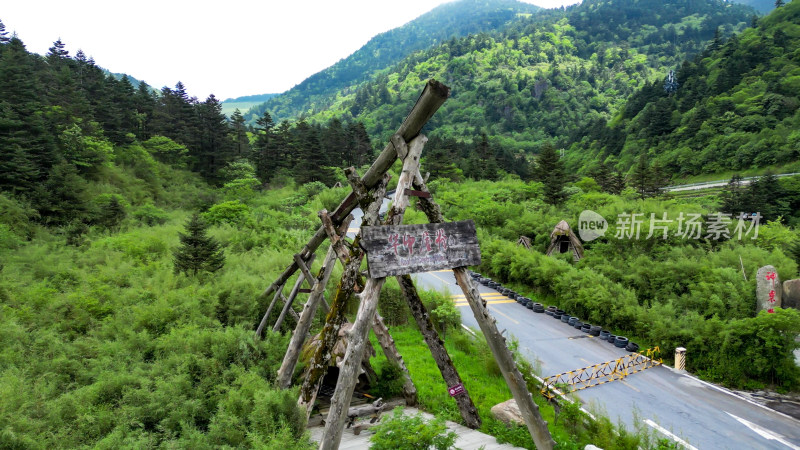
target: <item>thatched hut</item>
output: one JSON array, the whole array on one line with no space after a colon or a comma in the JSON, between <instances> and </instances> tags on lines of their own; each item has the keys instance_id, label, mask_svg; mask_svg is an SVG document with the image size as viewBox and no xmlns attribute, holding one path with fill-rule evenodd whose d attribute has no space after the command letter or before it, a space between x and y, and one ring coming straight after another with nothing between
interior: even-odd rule
<instances>
[{"instance_id":1,"label":"thatched hut","mask_svg":"<svg viewBox=\"0 0 800 450\"><path fill-rule=\"evenodd\" d=\"M578 237L574 234L566 221L562 220L555 227L550 236L551 242L545 255L550 256L555 253L571 253L575 262L579 261L583 257L584 249Z\"/></svg>"}]
</instances>

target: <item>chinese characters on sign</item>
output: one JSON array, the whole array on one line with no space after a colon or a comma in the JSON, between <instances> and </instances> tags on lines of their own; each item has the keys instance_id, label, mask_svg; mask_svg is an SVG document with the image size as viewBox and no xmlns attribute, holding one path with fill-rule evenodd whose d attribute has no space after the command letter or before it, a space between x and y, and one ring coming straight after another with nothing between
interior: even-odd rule
<instances>
[{"instance_id":1,"label":"chinese characters on sign","mask_svg":"<svg viewBox=\"0 0 800 450\"><path fill-rule=\"evenodd\" d=\"M769 292L769 298L770 308L766 309L768 313L774 313L774 304L776 303L775 294L776 296L775 286L776 272L770 271L765 275L765 279L771 282L771 289Z\"/></svg>"},{"instance_id":2,"label":"chinese characters on sign","mask_svg":"<svg viewBox=\"0 0 800 450\"><path fill-rule=\"evenodd\" d=\"M366 250L370 276L375 278L480 264L480 256L474 222L470 220L457 222L438 224L387 226L365 227L362 230L362 245Z\"/></svg>"},{"instance_id":3,"label":"chinese characters on sign","mask_svg":"<svg viewBox=\"0 0 800 450\"><path fill-rule=\"evenodd\" d=\"M617 217L615 238L620 239L638 239L648 230L645 240L655 237L665 239L669 237L668 225L675 223L678 230L672 235L684 239L708 239L717 240L734 238L740 240L752 234L749 239L756 239L758 235L758 229L761 217L759 213L749 214L740 214L734 223L731 214L721 213L710 213L704 221L702 214L689 213L685 215L682 211L675 220L668 218L665 211L659 219L654 212L649 215L649 226L645 227L644 213L622 213Z\"/></svg>"}]
</instances>

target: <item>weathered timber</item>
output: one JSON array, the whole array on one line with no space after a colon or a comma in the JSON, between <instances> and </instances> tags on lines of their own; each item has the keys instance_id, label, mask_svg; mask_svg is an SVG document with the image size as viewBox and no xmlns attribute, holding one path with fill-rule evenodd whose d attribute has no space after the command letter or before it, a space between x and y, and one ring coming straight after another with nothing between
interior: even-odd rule
<instances>
[{"instance_id":1,"label":"weathered timber","mask_svg":"<svg viewBox=\"0 0 800 450\"><path fill-rule=\"evenodd\" d=\"M336 294L331 304L322 331L319 345L314 352L305 373L298 403L305 408L309 417L320 384L330 362L330 353L337 339L339 329L344 322L345 318L344 314L347 301L353 293L357 278L360 276L360 267L364 254L358 245L354 245L338 285ZM368 225L378 223L378 212L383 199L390 176L385 173L382 181L375 189L374 194L376 206L370 205L366 208L362 207L364 214L361 224ZM360 237L360 231L356 236L356 242Z\"/></svg>"},{"instance_id":2,"label":"weathered timber","mask_svg":"<svg viewBox=\"0 0 800 450\"><path fill-rule=\"evenodd\" d=\"M278 287L272 300L257 329L255 333L255 337L256 339L260 338L265 327L272 310L277 301L279 297L283 298L282 292L285 282Z\"/></svg>"},{"instance_id":3,"label":"weathered timber","mask_svg":"<svg viewBox=\"0 0 800 450\"><path fill-rule=\"evenodd\" d=\"M473 284L464 267L453 269L458 284L461 288L485 337L511 392L519 407L529 431L537 449L552 449L555 444L539 411L538 407L534 402L524 380L515 363L502 335L498 332L494 318L489 314L486 303L481 297L477 289ZM421 197L417 205L426 215L431 223L444 222L439 205L429 198ZM421 174L417 173L414 178L414 187L419 190L428 191Z\"/></svg>"},{"instance_id":4,"label":"weathered timber","mask_svg":"<svg viewBox=\"0 0 800 450\"><path fill-rule=\"evenodd\" d=\"M385 282L385 278L369 278L361 295L361 300L356 318L350 331L350 340L345 357L340 367L336 388L332 398L328 418L320 445L321 450L337 449L340 443L347 410L352 398L353 391L358 377L358 366L366 344L370 325L376 312L379 294L382 287ZM398 225L402 223L403 215L408 204L408 199L404 194L404 189L409 188L413 182L414 174L418 173L420 156L427 138L420 134L408 144L408 153L403 162L403 168L399 178L397 188L387 220L389 224Z\"/></svg>"},{"instance_id":5,"label":"weathered timber","mask_svg":"<svg viewBox=\"0 0 800 450\"><path fill-rule=\"evenodd\" d=\"M402 357L396 347L395 342L391 336L387 327L384 322L382 317L376 312L373 319L372 328L382 349L389 362L399 367L404 377L403 396L406 402L407 406L417 406L417 391L411 379L409 371Z\"/></svg>"},{"instance_id":6,"label":"weathered timber","mask_svg":"<svg viewBox=\"0 0 800 450\"><path fill-rule=\"evenodd\" d=\"M497 329L495 320L489 313L485 302L480 295L465 267L454 268L455 277L465 296L481 329L510 390L519 407L526 424L537 449L551 450L556 445L547 428L547 424L542 417L537 406L534 402L523 377L517 367L512 354L506 344L505 339Z\"/></svg>"},{"instance_id":7,"label":"weathered timber","mask_svg":"<svg viewBox=\"0 0 800 450\"><path fill-rule=\"evenodd\" d=\"M288 312L291 312L298 321L299 317L296 312L292 309L292 305L303 283L307 279L311 284L314 280L313 276L309 278L306 278L306 273L310 274L307 269L299 275L293 288L273 328L273 332L277 332L282 324ZM315 258L316 254L311 254L306 263L309 267ZM295 259L299 259L299 255L295 255Z\"/></svg>"},{"instance_id":8,"label":"weathered timber","mask_svg":"<svg viewBox=\"0 0 800 450\"><path fill-rule=\"evenodd\" d=\"M396 278L418 326L447 386L451 387L463 383L442 341L439 336L409 274L396 277ZM480 427L482 423L477 410L466 389L464 393L454 397L460 413L465 423L469 428L476 429Z\"/></svg>"},{"instance_id":9,"label":"weathered timber","mask_svg":"<svg viewBox=\"0 0 800 450\"><path fill-rule=\"evenodd\" d=\"M449 95L449 87L431 78L426 85L411 111L399 128L396 134L400 135L406 143L417 136L424 125L446 100ZM389 143L361 179L362 184L368 189L373 188L381 179L397 158L397 152L393 144ZM336 209L331 216L334 223L340 223L356 207L357 199L355 193L351 193ZM328 235L321 226L299 254L305 259L318 248ZM298 268L293 261L276 280L262 293L260 297L266 297L284 284ZM257 338L261 335L257 334Z\"/></svg>"},{"instance_id":10,"label":"weathered timber","mask_svg":"<svg viewBox=\"0 0 800 450\"><path fill-rule=\"evenodd\" d=\"M346 264L350 254L349 250L345 246L343 242L336 233L334 226L327 210L324 209L318 212L318 216L322 222L331 244L331 248L335 251L338 257L343 262L341 263ZM352 215L348 216L353 220L352 219Z\"/></svg>"},{"instance_id":11,"label":"weathered timber","mask_svg":"<svg viewBox=\"0 0 800 450\"><path fill-rule=\"evenodd\" d=\"M323 299L323 292L329 280L336 262L336 253L332 246L330 246L320 270L320 275L308 299L303 308L281 365L277 373L277 384L279 388L284 389L288 388L291 383L291 377L296 367L301 350L311 326L317 309Z\"/></svg>"},{"instance_id":12,"label":"weathered timber","mask_svg":"<svg viewBox=\"0 0 800 450\"><path fill-rule=\"evenodd\" d=\"M480 264L480 254L474 222L469 220L454 222L411 225L377 226L363 228L361 246L366 250L370 277L376 278L431 271L440 269Z\"/></svg>"}]
</instances>

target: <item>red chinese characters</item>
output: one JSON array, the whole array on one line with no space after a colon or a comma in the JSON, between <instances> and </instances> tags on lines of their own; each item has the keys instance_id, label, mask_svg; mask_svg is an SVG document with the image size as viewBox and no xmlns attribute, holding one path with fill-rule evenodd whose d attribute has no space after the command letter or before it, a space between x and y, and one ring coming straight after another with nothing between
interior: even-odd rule
<instances>
[{"instance_id":1,"label":"red chinese characters","mask_svg":"<svg viewBox=\"0 0 800 450\"><path fill-rule=\"evenodd\" d=\"M447 248L447 237L444 229L437 229L436 234L435 242L439 247L440 251L445 251Z\"/></svg>"},{"instance_id":2,"label":"red chinese characters","mask_svg":"<svg viewBox=\"0 0 800 450\"><path fill-rule=\"evenodd\" d=\"M776 292L774 288L775 287L776 273L774 272L767 272L765 276L766 280L771 281L772 283L772 288L769 293L769 303L773 305L776 301L775 296L776 296ZM769 313L774 313L774 308L770 308L766 311Z\"/></svg>"}]
</instances>

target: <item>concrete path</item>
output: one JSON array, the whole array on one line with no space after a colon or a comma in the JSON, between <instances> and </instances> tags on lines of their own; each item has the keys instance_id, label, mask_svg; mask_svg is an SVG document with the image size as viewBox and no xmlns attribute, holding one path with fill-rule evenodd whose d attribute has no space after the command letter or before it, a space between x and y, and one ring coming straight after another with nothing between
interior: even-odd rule
<instances>
[{"instance_id":1,"label":"concrete path","mask_svg":"<svg viewBox=\"0 0 800 450\"><path fill-rule=\"evenodd\" d=\"M464 450L476 450L482 448L489 450L508 450L523 449L506 444L499 444L495 437L468 428L462 425L448 421L446 422L448 430L453 431L458 435L455 445L458 448ZM361 450L369 448L370 444L369 439L373 434L371 430L364 430L357 436L350 430L345 430L343 434L341 443L339 447L340 450ZM406 407L403 414L412 415L420 413L428 420L433 420L433 415L422 412L415 408L410 408ZM310 429L312 440L319 442L323 433L323 427L317 426ZM391 416L392 412L387 412L382 415L383 420Z\"/></svg>"}]
</instances>

